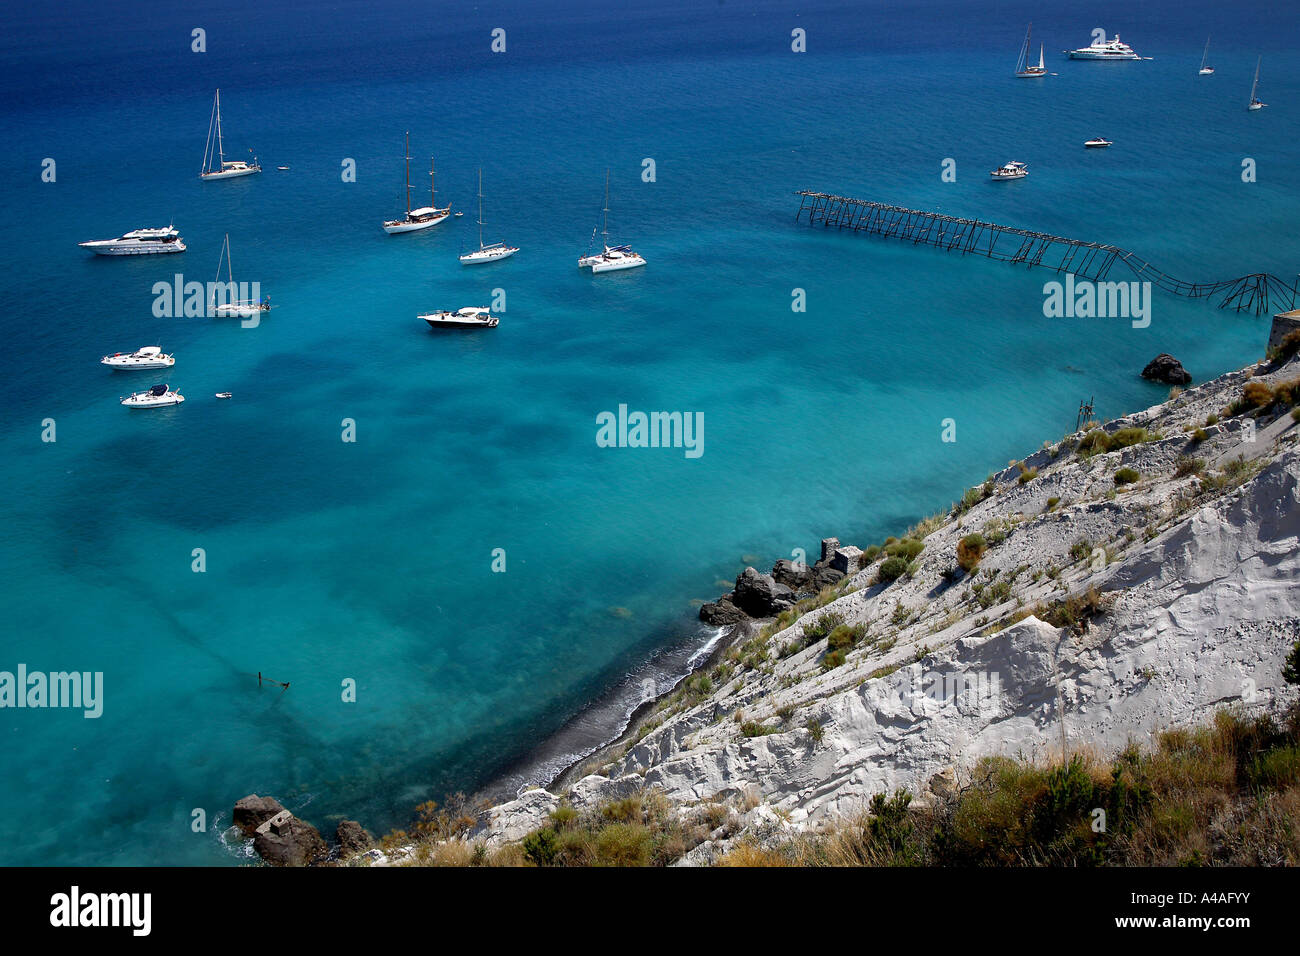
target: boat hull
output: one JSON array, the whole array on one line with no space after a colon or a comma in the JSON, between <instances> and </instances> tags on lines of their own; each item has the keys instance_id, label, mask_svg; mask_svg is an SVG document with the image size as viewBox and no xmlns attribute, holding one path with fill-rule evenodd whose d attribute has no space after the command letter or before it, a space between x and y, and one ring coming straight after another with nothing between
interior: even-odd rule
<instances>
[{"instance_id":1,"label":"boat hull","mask_svg":"<svg viewBox=\"0 0 1300 956\"><path fill-rule=\"evenodd\" d=\"M642 257L638 255L631 257L626 257L618 259L605 259L591 264L591 270L593 274L623 270L645 266L647 261Z\"/></svg>"},{"instance_id":2,"label":"boat hull","mask_svg":"<svg viewBox=\"0 0 1300 956\"><path fill-rule=\"evenodd\" d=\"M213 310L214 317L223 318L250 318L269 310L257 305L229 304L222 304Z\"/></svg>"},{"instance_id":3,"label":"boat hull","mask_svg":"<svg viewBox=\"0 0 1300 956\"><path fill-rule=\"evenodd\" d=\"M167 361L147 360L129 363L114 361L106 358L101 360L102 364L113 370L129 371L140 370L157 370L169 368L174 366L174 358Z\"/></svg>"},{"instance_id":4,"label":"boat hull","mask_svg":"<svg viewBox=\"0 0 1300 956\"><path fill-rule=\"evenodd\" d=\"M98 255L109 256L123 256L178 253L185 251L186 247L181 241L169 243L140 243L120 244L113 240L100 240L80 243L79 246Z\"/></svg>"},{"instance_id":5,"label":"boat hull","mask_svg":"<svg viewBox=\"0 0 1300 956\"><path fill-rule=\"evenodd\" d=\"M440 223L450 217L450 212L428 220L412 222L404 221L395 221L385 222L382 227L387 234L397 234L427 229Z\"/></svg>"},{"instance_id":6,"label":"boat hull","mask_svg":"<svg viewBox=\"0 0 1300 956\"><path fill-rule=\"evenodd\" d=\"M481 250L459 256L459 260L462 265L470 265L485 264L502 260L508 258L519 250L515 247L506 247L504 248Z\"/></svg>"},{"instance_id":7,"label":"boat hull","mask_svg":"<svg viewBox=\"0 0 1300 956\"><path fill-rule=\"evenodd\" d=\"M260 173L262 171L259 165L242 169L212 171L199 174L202 180L215 180L236 178Z\"/></svg>"},{"instance_id":8,"label":"boat hull","mask_svg":"<svg viewBox=\"0 0 1300 956\"><path fill-rule=\"evenodd\" d=\"M1075 50L1067 53L1069 59L1082 60L1105 61L1134 61L1142 59L1137 53L1103 53Z\"/></svg>"},{"instance_id":9,"label":"boat hull","mask_svg":"<svg viewBox=\"0 0 1300 956\"><path fill-rule=\"evenodd\" d=\"M1215 72L1213 68L1203 68L1199 71L1199 75L1205 76L1206 75L1211 75Z\"/></svg>"},{"instance_id":10,"label":"boat hull","mask_svg":"<svg viewBox=\"0 0 1300 956\"><path fill-rule=\"evenodd\" d=\"M181 404L185 401L184 396L177 393L164 396L161 400L151 401L140 400L129 397L121 400L120 404L128 408L137 409L172 407Z\"/></svg>"}]
</instances>

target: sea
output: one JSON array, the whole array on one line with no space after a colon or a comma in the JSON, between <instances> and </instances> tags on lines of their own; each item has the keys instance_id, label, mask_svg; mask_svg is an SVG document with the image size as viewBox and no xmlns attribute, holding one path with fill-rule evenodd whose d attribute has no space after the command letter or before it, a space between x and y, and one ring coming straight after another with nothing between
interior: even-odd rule
<instances>
[{"instance_id":1,"label":"sea","mask_svg":"<svg viewBox=\"0 0 1300 956\"><path fill-rule=\"evenodd\" d=\"M248 793L271 795L325 831L349 817L378 833L409 826L415 805L459 793L505 795L549 777L616 735L638 703L673 684L718 637L697 615L744 567L815 554L826 535L866 546L948 506L965 488L1074 429L1081 401L1110 418L1164 401L1169 391L1137 374L1157 352L1174 353L1199 382L1262 357L1269 319L1152 290L1148 324L1122 317L1046 317L1046 271L798 223L799 189L816 190L1117 245L1190 282L1267 272L1295 281L1300 210L1300 7L1277 3L880 0L455 3L405 0L218 0L203 4L61 0L0 11L0 324L5 342L0 390L0 672L102 674L99 716L77 708L1 707L0 863L17 865L241 865L249 849L227 832L233 803ZM257 323L165 314L173 282L212 282L227 235L233 279L257 284L275 307ZM698 450L598 443L598 418L621 409L699 420ZM413 203L426 203L432 157L439 201L465 213L424 232L389 237L379 223L403 213L404 138L409 131ZM182 255L98 258L76 243L173 223L188 247ZM595 277L575 266L601 228L608 171L610 237L645 255L647 267ZM258 158L262 174L214 183L198 179L218 87L226 159ZM431 333L418 314L470 305L492 307L501 325L472 333ZM1087 45L1099 27L1151 59L1119 63L1070 62L1060 51ZM177 357L166 374L108 371L99 357L151 344ZM499 264L465 268L457 254L478 245L478 172L482 170L484 241L507 240L521 251ZM119 397L163 381L187 396L179 407L130 411ZM1011 75L1029 22L1051 75L1028 81ZM994 184L987 171L1011 159L1029 163L1027 179ZM1263 111L1245 109L1258 57ZM1197 75L1207 36L1213 76Z\"/></svg>"}]
</instances>

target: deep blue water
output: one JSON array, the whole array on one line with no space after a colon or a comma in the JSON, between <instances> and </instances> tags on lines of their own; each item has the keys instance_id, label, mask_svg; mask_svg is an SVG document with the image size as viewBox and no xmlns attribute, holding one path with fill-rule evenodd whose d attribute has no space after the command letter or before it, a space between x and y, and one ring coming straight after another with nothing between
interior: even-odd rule
<instances>
[{"instance_id":1,"label":"deep blue water","mask_svg":"<svg viewBox=\"0 0 1300 956\"><path fill-rule=\"evenodd\" d=\"M1091 5L1086 11L1034 3L664 3L632 8L569 1L513 4L226 3L189 13L164 3L76 3L0 15L0 196L6 362L0 382L0 568L7 596L0 669L104 671L105 712L1 710L0 863L228 863L239 859L218 837L233 802L248 792L273 793L322 827L347 814L380 831L405 823L419 800L537 776L543 764L608 735L644 678L674 672L705 639L692 602L713 598L748 559L767 564L828 534L873 541L946 504L990 471L1071 429L1081 398L1107 417L1158 402L1166 393L1135 374L1158 351L1172 351L1201 380L1260 356L1268 322L1156 292L1149 329L1110 319L1045 320L1041 272L795 225L796 189L815 188L1122 245L1182 279L1218 279L1260 270L1295 276L1300 75L1294 8L1201 2ZM236 279L257 280L278 306L257 330L226 320L154 318L152 284L161 278L213 279L223 234L230 233ZM596 415L619 407L704 413L704 451L597 448ZM468 213L425 233L388 238L378 223L400 212L402 134L409 129L416 172L437 156L439 198ZM99 355L157 342L179 358L168 380L190 398L178 409L128 413L116 397L152 379L102 370ZM597 220L606 167L612 175L613 231L648 256L648 268L594 279L574 268ZM112 261L87 255L75 243L171 220L189 244L184 255ZM255 149L267 172L218 184L197 180L214 87L221 86L228 156ZM416 313L489 302L496 288L507 294L501 327L478 335L433 336ZM473 239L475 169L483 167L489 235L522 247L509 262L471 271L455 257ZM1052 52L1086 44L1095 25L1119 32L1151 62L1076 64ZM1029 19L1056 75L1028 82L1009 75ZM1012 157L1031 163L1029 180L993 185L985 171ZM1244 110L1258 53L1266 111ZM256 672L292 682L287 692L257 688ZM1215 76L1195 75L1207 33ZM207 53L189 52L194 26L207 29ZM507 29L506 53L488 51L493 27ZM1116 141L1103 153L1080 148L1096 133ZM807 30L808 53L790 52L793 28ZM957 419L958 442L939 441L945 417ZM208 832L191 832L192 809L208 811ZM807 290L808 312L791 312L792 289ZM1241 182L1242 158L1256 160L1258 182ZM341 702L343 679L357 680L358 702ZM957 182L940 182L943 159L957 161ZM343 159L356 160L357 182L340 181ZM207 571L191 571L192 549L206 549ZM44 158L56 160L57 182L40 181ZM507 572L492 573L494 548L506 549ZM341 441L343 418L356 421L357 442ZM56 420L57 442L40 441L45 418Z\"/></svg>"}]
</instances>

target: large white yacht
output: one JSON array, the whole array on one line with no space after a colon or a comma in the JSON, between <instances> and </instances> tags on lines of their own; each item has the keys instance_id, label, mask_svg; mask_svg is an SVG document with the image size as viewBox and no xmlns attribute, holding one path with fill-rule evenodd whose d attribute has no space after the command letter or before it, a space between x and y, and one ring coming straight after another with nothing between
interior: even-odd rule
<instances>
[{"instance_id":1,"label":"large white yacht","mask_svg":"<svg viewBox=\"0 0 1300 956\"><path fill-rule=\"evenodd\" d=\"M179 405L185 401L184 396L177 392L170 389L168 385L159 384L153 386L145 392L137 392L121 399L119 404L131 408L152 408Z\"/></svg>"},{"instance_id":2,"label":"large white yacht","mask_svg":"<svg viewBox=\"0 0 1300 956\"><path fill-rule=\"evenodd\" d=\"M114 239L84 241L77 245L100 255L118 256L184 252L186 248L177 230L171 226L163 228L143 228L134 230Z\"/></svg>"},{"instance_id":3,"label":"large white yacht","mask_svg":"<svg viewBox=\"0 0 1300 956\"><path fill-rule=\"evenodd\" d=\"M101 360L101 364L116 370L140 370L168 368L174 365L175 360L173 355L163 353L159 346L150 346L141 348L132 353L123 353L119 352L105 356Z\"/></svg>"},{"instance_id":4,"label":"large white yacht","mask_svg":"<svg viewBox=\"0 0 1300 956\"><path fill-rule=\"evenodd\" d=\"M1089 46L1070 51L1066 51L1069 58L1074 59L1097 60L1138 60L1142 59L1128 44L1122 43L1118 32L1113 40L1095 39Z\"/></svg>"},{"instance_id":5,"label":"large white yacht","mask_svg":"<svg viewBox=\"0 0 1300 956\"><path fill-rule=\"evenodd\" d=\"M454 312L443 310L417 316L428 323L431 329L446 328L456 329L489 328L496 327L499 323L498 317L491 315L489 309L482 307L464 307Z\"/></svg>"},{"instance_id":6,"label":"large white yacht","mask_svg":"<svg viewBox=\"0 0 1300 956\"><path fill-rule=\"evenodd\" d=\"M995 181L1012 180L1026 177L1028 175L1027 170L1027 164L1016 161L1011 161L990 172L991 178Z\"/></svg>"},{"instance_id":7,"label":"large white yacht","mask_svg":"<svg viewBox=\"0 0 1300 956\"><path fill-rule=\"evenodd\" d=\"M436 190L434 184L434 164L431 156L431 206L411 209L410 199L409 164L409 130L406 135L406 173L405 184L406 216L402 219L383 222L383 228L386 233L395 234L425 229L438 224L450 216L451 206L436 208Z\"/></svg>"},{"instance_id":8,"label":"large white yacht","mask_svg":"<svg viewBox=\"0 0 1300 956\"><path fill-rule=\"evenodd\" d=\"M478 249L459 256L459 261L464 265L483 264L501 260L509 257L518 251L518 247L507 246L503 241L484 245L482 228L484 224L483 219L483 202L481 168L478 173L479 185L479 215L478 220L480 245Z\"/></svg>"},{"instance_id":9,"label":"large white yacht","mask_svg":"<svg viewBox=\"0 0 1300 956\"><path fill-rule=\"evenodd\" d=\"M218 88L215 95L213 108L200 178L204 180L226 179L261 173L261 168L254 155L251 163L241 160L224 161L224 147L222 138L220 108L220 92Z\"/></svg>"},{"instance_id":10,"label":"large white yacht","mask_svg":"<svg viewBox=\"0 0 1300 956\"><path fill-rule=\"evenodd\" d=\"M631 249L628 245L609 246L608 218L609 206L609 172L607 168L604 206L603 250L594 254L588 253L578 259L578 268L590 268L593 274L609 271L614 271L638 267L646 264L645 258ZM592 244L595 240L595 230L593 229Z\"/></svg>"}]
</instances>

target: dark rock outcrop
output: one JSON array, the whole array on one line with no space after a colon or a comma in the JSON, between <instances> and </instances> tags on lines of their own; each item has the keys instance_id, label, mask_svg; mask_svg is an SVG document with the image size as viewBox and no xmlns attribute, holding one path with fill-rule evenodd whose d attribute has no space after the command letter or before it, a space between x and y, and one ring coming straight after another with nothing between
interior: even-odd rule
<instances>
[{"instance_id":1,"label":"dark rock outcrop","mask_svg":"<svg viewBox=\"0 0 1300 956\"><path fill-rule=\"evenodd\" d=\"M776 582L772 575L762 574L749 566L737 579L736 586L731 598L733 604L748 615L757 618L774 616L793 606L796 600L796 595L790 587Z\"/></svg>"},{"instance_id":2,"label":"dark rock outcrop","mask_svg":"<svg viewBox=\"0 0 1300 956\"><path fill-rule=\"evenodd\" d=\"M356 821L348 820L341 820L337 826L335 838L340 850L340 857L345 858L364 852L372 847L374 843L373 837Z\"/></svg>"},{"instance_id":3,"label":"dark rock outcrop","mask_svg":"<svg viewBox=\"0 0 1300 956\"><path fill-rule=\"evenodd\" d=\"M745 613L733 604L731 592L715 602L706 603L701 606L699 614L701 621L712 626L730 626L746 619Z\"/></svg>"},{"instance_id":4,"label":"dark rock outcrop","mask_svg":"<svg viewBox=\"0 0 1300 956\"><path fill-rule=\"evenodd\" d=\"M296 817L273 798L250 795L237 802L233 817L234 822L247 835L254 836L254 850L269 864L281 866L305 866L324 861L329 854L329 847L316 828Z\"/></svg>"},{"instance_id":5,"label":"dark rock outcrop","mask_svg":"<svg viewBox=\"0 0 1300 956\"><path fill-rule=\"evenodd\" d=\"M1161 353L1151 360L1143 370L1141 376L1146 379L1170 385L1186 385L1191 383L1192 377L1184 368L1178 360L1168 353Z\"/></svg>"},{"instance_id":6,"label":"dark rock outcrop","mask_svg":"<svg viewBox=\"0 0 1300 956\"><path fill-rule=\"evenodd\" d=\"M771 573L775 581L792 589L797 592L812 586L813 578L813 571L805 564L792 561L788 559L781 559L776 562Z\"/></svg>"}]
</instances>

